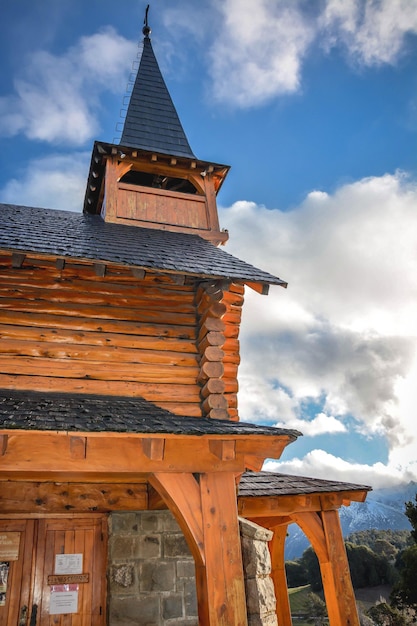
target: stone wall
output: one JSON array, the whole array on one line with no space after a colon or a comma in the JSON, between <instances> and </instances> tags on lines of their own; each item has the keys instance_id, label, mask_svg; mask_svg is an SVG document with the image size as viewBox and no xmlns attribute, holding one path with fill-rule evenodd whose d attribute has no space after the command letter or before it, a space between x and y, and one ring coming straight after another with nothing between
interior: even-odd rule
<instances>
[{"instance_id":1,"label":"stone wall","mask_svg":"<svg viewBox=\"0 0 417 626\"><path fill-rule=\"evenodd\" d=\"M194 561L181 530L170 511L114 512L109 519L109 563L108 568L109 590L109 626L198 626ZM278 626L275 610L276 604L273 583L270 577L271 563L268 543L273 536L272 532L244 519L239 518L247 602L248 626Z\"/></svg>"},{"instance_id":2,"label":"stone wall","mask_svg":"<svg viewBox=\"0 0 417 626\"><path fill-rule=\"evenodd\" d=\"M248 626L278 626L276 614L276 601L273 583L271 576L271 561L268 543L273 538L273 532L240 517L239 521L242 547L242 557L244 570L248 621Z\"/></svg>"},{"instance_id":3,"label":"stone wall","mask_svg":"<svg viewBox=\"0 0 417 626\"><path fill-rule=\"evenodd\" d=\"M114 513L109 518L109 626L189 626L198 626L197 610L194 562L182 532L170 511Z\"/></svg>"}]
</instances>

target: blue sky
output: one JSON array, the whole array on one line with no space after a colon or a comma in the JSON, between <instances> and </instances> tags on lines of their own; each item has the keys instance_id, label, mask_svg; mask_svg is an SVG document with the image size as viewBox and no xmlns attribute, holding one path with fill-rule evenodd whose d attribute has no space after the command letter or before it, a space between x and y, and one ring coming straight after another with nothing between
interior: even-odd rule
<instances>
[{"instance_id":1,"label":"blue sky","mask_svg":"<svg viewBox=\"0 0 417 626\"><path fill-rule=\"evenodd\" d=\"M226 250L289 281L289 289L271 288L268 298L247 291L241 337L242 357L239 400L241 419L301 429L305 436L287 448L280 462L268 462L269 469L384 486L417 479L417 165L416 154L417 124L417 0L256 0L153 0L149 15L154 50L192 147L197 157L233 166L218 198L221 225L231 232ZM0 88L0 201L80 211L93 140L118 141L117 127L130 73L138 51L146 1L78 0L7 0L3 3L0 42L2 77Z\"/></svg>"}]
</instances>

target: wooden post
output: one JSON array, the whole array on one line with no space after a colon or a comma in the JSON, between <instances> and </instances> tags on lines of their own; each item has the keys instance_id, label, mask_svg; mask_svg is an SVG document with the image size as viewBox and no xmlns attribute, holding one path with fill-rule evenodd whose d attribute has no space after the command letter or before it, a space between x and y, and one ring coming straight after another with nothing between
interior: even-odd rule
<instances>
[{"instance_id":1,"label":"wooden post","mask_svg":"<svg viewBox=\"0 0 417 626\"><path fill-rule=\"evenodd\" d=\"M276 612L279 626L292 626L292 620L289 600L285 567L284 550L288 524L270 527L274 534L269 546L272 566L271 575L274 585L276 601Z\"/></svg>"},{"instance_id":2,"label":"wooden post","mask_svg":"<svg viewBox=\"0 0 417 626\"><path fill-rule=\"evenodd\" d=\"M330 626L360 626L346 552L339 517L337 510L329 510L315 513L311 512L299 513L292 516L294 520L302 529L310 541L317 555L319 562Z\"/></svg>"},{"instance_id":3,"label":"wooden post","mask_svg":"<svg viewBox=\"0 0 417 626\"><path fill-rule=\"evenodd\" d=\"M150 482L159 493L175 516L183 531L195 560L197 593L199 617L199 626L247 626L246 602L238 518L235 476L233 472L217 472L201 474L196 479L191 473L157 473L149 477Z\"/></svg>"},{"instance_id":4,"label":"wooden post","mask_svg":"<svg viewBox=\"0 0 417 626\"><path fill-rule=\"evenodd\" d=\"M197 593L201 626L247 626L246 602L237 509L236 487L234 474L230 472L200 474L200 486L203 526L203 541L205 557L205 564L196 566Z\"/></svg>"},{"instance_id":5,"label":"wooden post","mask_svg":"<svg viewBox=\"0 0 417 626\"><path fill-rule=\"evenodd\" d=\"M329 562L320 564L326 601L328 608L330 626L360 626L347 557L338 512L334 510L322 511L321 515L326 543L329 556Z\"/></svg>"}]
</instances>

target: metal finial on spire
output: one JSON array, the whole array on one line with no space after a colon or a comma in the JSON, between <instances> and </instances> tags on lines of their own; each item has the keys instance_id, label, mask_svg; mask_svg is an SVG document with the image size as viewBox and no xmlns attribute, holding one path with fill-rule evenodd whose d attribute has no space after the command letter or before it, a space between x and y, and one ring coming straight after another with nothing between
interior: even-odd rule
<instances>
[{"instance_id":1,"label":"metal finial on spire","mask_svg":"<svg viewBox=\"0 0 417 626\"><path fill-rule=\"evenodd\" d=\"M144 25L142 31L145 37L149 37L150 33L151 33L151 29L148 24L148 18L149 6L150 6L148 3L145 13Z\"/></svg>"}]
</instances>

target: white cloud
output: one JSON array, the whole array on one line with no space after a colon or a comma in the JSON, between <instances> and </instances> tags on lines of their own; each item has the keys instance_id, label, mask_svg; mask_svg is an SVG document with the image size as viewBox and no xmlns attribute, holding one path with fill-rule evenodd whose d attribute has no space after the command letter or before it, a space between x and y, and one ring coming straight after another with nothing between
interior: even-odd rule
<instances>
[{"instance_id":1,"label":"white cloud","mask_svg":"<svg viewBox=\"0 0 417 626\"><path fill-rule=\"evenodd\" d=\"M280 94L296 92L299 88L300 80L301 62L314 36L314 31L299 9L298 3L278 2L274 0L260 0L255 4L250 0L228 0L216 3L221 15L217 37L210 51L210 72L215 92L210 91L215 100L244 108L260 104Z\"/></svg>"},{"instance_id":2,"label":"white cloud","mask_svg":"<svg viewBox=\"0 0 417 626\"><path fill-rule=\"evenodd\" d=\"M301 476L309 476L317 478L336 480L370 486L375 489L394 486L416 480L417 469L415 465L406 469L402 466L385 465L379 462L371 465L352 463L321 450L317 449L307 454L303 459L295 459L280 462L270 460L265 463L263 470L268 471L286 473Z\"/></svg>"},{"instance_id":3,"label":"white cloud","mask_svg":"<svg viewBox=\"0 0 417 626\"><path fill-rule=\"evenodd\" d=\"M30 162L19 178L11 179L0 191L2 202L30 206L76 211L81 211L83 206L90 155L84 152L67 155L56 154Z\"/></svg>"},{"instance_id":4,"label":"white cloud","mask_svg":"<svg viewBox=\"0 0 417 626\"><path fill-rule=\"evenodd\" d=\"M405 48L407 34L417 34L417 8L414 0L351 0L345 3L338 0L327 0L324 10L319 19L319 23L326 36L324 43L331 47L340 43L346 48L350 56L359 63L367 66L387 64L394 64Z\"/></svg>"},{"instance_id":5,"label":"white cloud","mask_svg":"<svg viewBox=\"0 0 417 626\"><path fill-rule=\"evenodd\" d=\"M32 140L67 144L78 146L98 133L97 111L100 105L100 94L105 90L123 94L126 82L126 77L135 54L135 45L119 35L111 27L89 37L84 37L63 55L57 56L45 51L35 51L24 65L14 84L15 90L14 94L0 98L0 135L11 136L22 133Z\"/></svg>"},{"instance_id":6,"label":"white cloud","mask_svg":"<svg viewBox=\"0 0 417 626\"><path fill-rule=\"evenodd\" d=\"M250 0L212 0L200 7L201 19L194 19L194 6L185 0L179 4L168 9L164 15L165 23L170 29L173 37L183 37L185 32L207 50L207 59L210 82L207 91L209 101L243 109L262 105L276 97L297 92L302 88L303 62L315 47L327 54L335 47L344 50L348 60L360 67L370 67L396 63L400 57L408 51L408 36L417 34L417 12L414 0L325 0L319 3L306 3L301 0L259 0L255 3Z\"/></svg>"},{"instance_id":7,"label":"white cloud","mask_svg":"<svg viewBox=\"0 0 417 626\"><path fill-rule=\"evenodd\" d=\"M348 431L347 430L346 426L340 421L333 416L323 413L319 413L312 420L308 420L297 418L290 419L284 422L278 421L274 426L281 428L287 428L302 431L303 435L314 437L323 434L343 433Z\"/></svg>"},{"instance_id":8,"label":"white cloud","mask_svg":"<svg viewBox=\"0 0 417 626\"><path fill-rule=\"evenodd\" d=\"M221 223L231 234L227 250L289 281L288 291L273 287L267 300L249 290L246 295L241 337L242 355L239 400L241 418L250 421L274 421L310 435L313 424L322 425L322 432L332 432L336 422L303 416L303 405L310 400L319 403L320 411L352 430L352 416L356 430L364 436L378 435L386 438L392 461L407 464L417 458L417 441L415 427L415 402L411 402L416 377L417 329L417 185L403 174L399 173L365 179L341 187L333 194L312 192L297 209L286 213L261 207L249 202L239 202L221 212ZM259 391L254 404L252 393L258 387Z\"/></svg>"}]
</instances>

